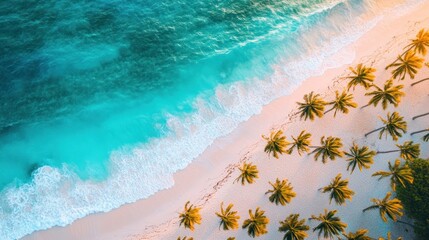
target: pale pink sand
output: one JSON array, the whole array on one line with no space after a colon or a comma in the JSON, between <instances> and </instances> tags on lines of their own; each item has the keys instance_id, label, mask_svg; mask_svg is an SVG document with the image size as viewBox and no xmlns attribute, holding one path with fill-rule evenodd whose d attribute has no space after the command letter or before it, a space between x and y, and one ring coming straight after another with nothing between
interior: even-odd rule
<instances>
[{"instance_id":1,"label":"pale pink sand","mask_svg":"<svg viewBox=\"0 0 429 240\"><path fill-rule=\"evenodd\" d=\"M382 223L377 211L362 213L362 209L370 205L370 197L382 198L389 189L388 179L379 181L369 176L376 171L388 168L386 163L398 157L397 153L378 155L371 169L360 172L357 168L351 176L346 170L346 163L343 158L323 164L313 160L313 156L285 155L278 160L269 157L263 151L264 143L260 134L269 134L271 129L283 129L288 138L298 135L304 129L312 134L312 145L318 145L321 136L337 136L343 139L345 151L355 141L360 145L367 145L376 150L386 150L395 149L395 144L390 138L379 140L377 133L364 138L364 133L381 126L377 116L385 117L387 112L398 111L408 123L409 132L427 128L429 120L425 117L412 121L412 116L427 112L429 81L410 88L411 79L400 82L405 85L406 94L397 110L391 106L384 112L380 106L362 109L353 109L347 116L340 113L334 119L332 111L321 119L305 122L291 116L296 109L296 102L302 100L303 95L312 91L320 93L328 100L333 99L335 90L342 90L346 83L337 77L347 75L347 67L362 62L368 65L372 63L378 69L376 84L381 86L390 76L390 71L384 71L384 66L394 60L408 40L416 34L420 28L429 28L429 1L402 16L392 15L381 20L373 29L352 45L340 52L355 53L356 57L354 63L326 71L323 75L308 79L292 94L276 100L263 108L262 112L241 125L233 132L227 136L219 139L189 166L184 170L174 174L175 184L172 188L158 192L150 198L126 205L107 213L94 214L79 220L66 227L58 227L34 233L24 238L28 240L121 239L175 239L179 236L191 236L197 239L225 239L233 235L238 239L250 239L246 231L241 229L230 231L219 230L218 218L214 215L223 200L226 204L233 203L241 218L240 225L248 216L248 210L260 206L270 219L268 234L262 236L258 239L282 239L282 234L278 232L279 222L292 213L299 213L303 219L321 213L325 209L338 209L338 214L348 225L347 231L355 231L359 228L368 228L372 237L385 236L387 231L393 231L394 235L400 233L407 239L411 239L411 228L407 234L404 225ZM349 187L356 192L352 201L343 206L328 203L328 195L321 193L316 190L328 184L339 172L350 181ZM270 187L267 181L274 181L277 177L281 179L286 178L291 182L297 195L288 206L277 206L269 202L264 194ZM187 200L202 207L203 222L192 232L178 226L178 215ZM258 165L260 178L254 184L244 186L232 183L239 173L235 168L245 159ZM428 144L421 141L421 135L411 137L407 134L397 142L411 140L421 143L423 157L429 157ZM356 102L361 106L365 105L369 98L364 96L365 91L358 86L354 92ZM429 76L429 68L420 71L415 81ZM317 239L317 235L309 230L309 239ZM309 221L308 225L313 229L318 223ZM332 60L342 58L340 54Z\"/></svg>"}]
</instances>

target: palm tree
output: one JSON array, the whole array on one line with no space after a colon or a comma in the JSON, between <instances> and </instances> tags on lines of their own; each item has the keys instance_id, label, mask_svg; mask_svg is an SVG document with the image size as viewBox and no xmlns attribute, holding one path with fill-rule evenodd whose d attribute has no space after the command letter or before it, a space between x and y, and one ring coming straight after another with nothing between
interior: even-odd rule
<instances>
[{"instance_id":1,"label":"palm tree","mask_svg":"<svg viewBox=\"0 0 429 240\"><path fill-rule=\"evenodd\" d=\"M237 229L239 227L238 220L239 218L240 220L240 216L237 215L237 211L231 211L233 204L229 204L225 210L223 207L223 201L221 204L221 211L220 213L216 212L215 214L221 219L219 228L223 226L223 230Z\"/></svg>"},{"instance_id":2,"label":"palm tree","mask_svg":"<svg viewBox=\"0 0 429 240\"><path fill-rule=\"evenodd\" d=\"M403 208L402 204L400 200L396 198L390 199L391 195L391 194L389 191L383 199L371 199L371 201L375 204L367 208L363 209L363 212L374 209L379 209L379 212L381 217L384 222L387 222L386 213L388 217L394 221L397 221L397 218L403 215L403 211L402 213Z\"/></svg>"},{"instance_id":3,"label":"palm tree","mask_svg":"<svg viewBox=\"0 0 429 240\"><path fill-rule=\"evenodd\" d=\"M372 96L368 104L362 107L363 108L370 105L374 105L376 108L378 104L381 100L381 104L384 111L387 107L388 103L393 104L396 108L400 102L401 98L401 97L405 95L406 94L400 90L403 88L403 85L399 85L393 86L393 79L390 79L385 82L384 87L383 89L375 85L372 86L377 89L376 90L365 94L367 96Z\"/></svg>"},{"instance_id":4,"label":"palm tree","mask_svg":"<svg viewBox=\"0 0 429 240\"><path fill-rule=\"evenodd\" d=\"M412 135L420 133L429 131L429 127L428 129L425 129L413 132L409 135L413 136ZM422 139L424 140L422 141L428 142L429 140L429 133L428 133L424 135Z\"/></svg>"},{"instance_id":5,"label":"palm tree","mask_svg":"<svg viewBox=\"0 0 429 240\"><path fill-rule=\"evenodd\" d=\"M353 91L357 85L361 85L366 89L368 89L372 84L375 78L374 71L375 73L376 69L369 67L363 66L362 64L358 64L354 70L351 66L349 70L354 74L345 78L350 79L350 80L347 86L347 90L350 90L351 87L353 87Z\"/></svg>"},{"instance_id":6,"label":"palm tree","mask_svg":"<svg viewBox=\"0 0 429 240\"><path fill-rule=\"evenodd\" d=\"M425 134L422 139L424 140L422 141L428 142L429 140L429 133L427 134Z\"/></svg>"},{"instance_id":7,"label":"palm tree","mask_svg":"<svg viewBox=\"0 0 429 240\"><path fill-rule=\"evenodd\" d=\"M400 113L394 112L392 113L394 114L387 113L387 118L386 120L380 117L381 121L383 122L384 126L376 129L365 134L365 137L375 132L380 131L379 136L379 140L386 132L386 136L387 138L387 134L391 135L394 141L398 141L398 137L402 137L402 133L400 132L406 133L407 129L407 123L402 119L404 118L398 114Z\"/></svg>"},{"instance_id":8,"label":"palm tree","mask_svg":"<svg viewBox=\"0 0 429 240\"><path fill-rule=\"evenodd\" d=\"M386 177L390 177L391 185L393 191L396 191L396 186L399 182L405 189L405 182L411 183L412 184L414 179L412 175L412 171L406 163L402 167L399 159L398 158L393 166L392 166L390 162L388 163L389 169L389 171L378 171L371 176L380 176L378 180L379 180Z\"/></svg>"},{"instance_id":9,"label":"palm tree","mask_svg":"<svg viewBox=\"0 0 429 240\"><path fill-rule=\"evenodd\" d=\"M336 96L335 100L328 103L326 104L331 105L332 105L332 108L323 113L325 114L333 110L335 110L334 113L334 118L336 115L337 111L341 111L341 112L346 114L349 112L349 108L355 108L357 107L357 103L353 101L353 95L351 94L349 94L344 90L341 94L337 91L335 92Z\"/></svg>"},{"instance_id":10,"label":"palm tree","mask_svg":"<svg viewBox=\"0 0 429 240\"><path fill-rule=\"evenodd\" d=\"M361 148L355 143L352 144L354 145L350 148L350 152L345 152L345 155L349 157L345 160L349 162L348 165L347 170L347 172L351 166L351 172L352 174L356 166L358 166L358 167L361 172L363 167L364 168L369 169L371 164L372 165L374 161L373 158L376 154L376 152L371 150L366 146L361 147Z\"/></svg>"},{"instance_id":11,"label":"palm tree","mask_svg":"<svg viewBox=\"0 0 429 240\"><path fill-rule=\"evenodd\" d=\"M324 135L321 139L321 146L318 146L312 147L316 149L312 152L309 154L316 153L313 158L317 161L320 155L321 157L322 155L322 163L326 163L327 158L332 159L330 160L335 160L336 157L343 157L344 153L341 149L343 145L340 138L330 136L325 139Z\"/></svg>"},{"instance_id":12,"label":"palm tree","mask_svg":"<svg viewBox=\"0 0 429 240\"><path fill-rule=\"evenodd\" d=\"M344 204L346 199L350 199L351 200L353 195L355 194L354 191L350 190L348 187L348 183L349 183L348 179L342 180L341 177L341 173L339 173L331 182L328 186L326 186L321 189L323 193L330 192L330 204L333 198L337 204L340 205Z\"/></svg>"},{"instance_id":13,"label":"palm tree","mask_svg":"<svg viewBox=\"0 0 429 240\"><path fill-rule=\"evenodd\" d=\"M416 120L415 119L429 115L429 112L423 114L421 114L413 117L412 120Z\"/></svg>"},{"instance_id":14,"label":"palm tree","mask_svg":"<svg viewBox=\"0 0 429 240\"><path fill-rule=\"evenodd\" d=\"M269 198L269 200L277 205L280 204L283 206L290 202L292 198L296 196L296 192L293 192L293 188L286 178L285 179L281 181L277 178L275 183L274 184L270 182L268 183L274 188L264 193L267 194L271 194Z\"/></svg>"},{"instance_id":15,"label":"palm tree","mask_svg":"<svg viewBox=\"0 0 429 240\"><path fill-rule=\"evenodd\" d=\"M391 235L391 234L389 231L387 234L387 239L382 238L384 237L379 237L378 240L392 240ZM397 240L403 240L402 237L398 237Z\"/></svg>"},{"instance_id":16,"label":"palm tree","mask_svg":"<svg viewBox=\"0 0 429 240\"><path fill-rule=\"evenodd\" d=\"M405 47L403 48L408 50L405 51L407 52L410 50L412 50L424 56L426 55L427 51L427 49L425 48L429 47L429 31L425 31L425 29L421 29L416 36L416 38L411 40L411 43Z\"/></svg>"},{"instance_id":17,"label":"palm tree","mask_svg":"<svg viewBox=\"0 0 429 240\"><path fill-rule=\"evenodd\" d=\"M405 56L398 56L397 60L393 63L387 66L386 71L388 68L395 67L395 68L392 72L394 80L395 79L399 77L400 80L403 80L407 74L409 75L411 79L414 79L415 75L418 71L418 69L422 68L424 59L417 56L416 57L416 53L412 50L410 50L406 52Z\"/></svg>"},{"instance_id":18,"label":"palm tree","mask_svg":"<svg viewBox=\"0 0 429 240\"><path fill-rule=\"evenodd\" d=\"M186 237L180 238L182 237L178 237L177 240L193 240L192 236L191 238L190 236L189 238L185 236Z\"/></svg>"},{"instance_id":19,"label":"palm tree","mask_svg":"<svg viewBox=\"0 0 429 240\"><path fill-rule=\"evenodd\" d=\"M201 216L199 212L201 208L198 208L192 205L188 206L190 203L190 201L189 201L185 204L184 211L179 215L180 221L179 227L180 226L183 224L185 228L189 228L192 232L194 229L194 225L197 224L201 224L201 220L202 220Z\"/></svg>"},{"instance_id":20,"label":"palm tree","mask_svg":"<svg viewBox=\"0 0 429 240\"><path fill-rule=\"evenodd\" d=\"M247 229L248 235L252 237L257 237L261 235L265 234L268 232L266 228L268 223L269 223L269 219L264 215L265 211L261 210L260 211L260 207L256 208L255 214L253 216L252 210L249 210L249 214L250 218L245 220L242 227L244 229L248 228Z\"/></svg>"},{"instance_id":21,"label":"palm tree","mask_svg":"<svg viewBox=\"0 0 429 240\"><path fill-rule=\"evenodd\" d=\"M303 240L309 235L305 232L310 229L308 225L305 225L305 219L303 219L299 220L299 214L290 214L284 221L280 221L280 226L278 230L278 231L282 232L286 232L283 238L283 240Z\"/></svg>"},{"instance_id":22,"label":"palm tree","mask_svg":"<svg viewBox=\"0 0 429 240\"><path fill-rule=\"evenodd\" d=\"M254 183L254 179L258 178L258 174L259 172L256 166L251 163L243 163L242 167L239 167L239 169L241 172L241 173L236 179L234 182L242 181L240 182L242 183L240 184L245 185L246 182L250 184Z\"/></svg>"},{"instance_id":23,"label":"palm tree","mask_svg":"<svg viewBox=\"0 0 429 240\"><path fill-rule=\"evenodd\" d=\"M304 103L298 102L296 103L300 106L299 107L300 118L306 120L307 120L308 117L312 122L315 118L315 116L320 117L322 117L325 108L326 102L321 98L319 94L317 94L313 95L313 92L308 93L310 94L305 94L303 98L305 102Z\"/></svg>"},{"instance_id":24,"label":"palm tree","mask_svg":"<svg viewBox=\"0 0 429 240\"><path fill-rule=\"evenodd\" d=\"M367 236L368 230L366 229L360 229L354 233L350 232L347 235L343 233L343 235L346 239L347 240L371 240L371 238Z\"/></svg>"},{"instance_id":25,"label":"palm tree","mask_svg":"<svg viewBox=\"0 0 429 240\"><path fill-rule=\"evenodd\" d=\"M407 141L402 145L396 144L396 146L400 149L395 150L383 151L378 151L377 154L382 154L396 152L400 152L400 157L404 159L405 160L413 160L419 157L420 153L420 144L416 143L417 144L413 144L413 141Z\"/></svg>"},{"instance_id":26,"label":"palm tree","mask_svg":"<svg viewBox=\"0 0 429 240\"><path fill-rule=\"evenodd\" d=\"M296 148L298 152L298 153L301 157L301 153L307 152L311 151L309 147L311 143L311 135L310 133L306 133L304 129L296 138L292 136L293 141L294 142L290 144L292 145L287 151L287 153L290 154L292 153L294 148Z\"/></svg>"},{"instance_id":27,"label":"palm tree","mask_svg":"<svg viewBox=\"0 0 429 240\"><path fill-rule=\"evenodd\" d=\"M266 153L271 154L271 152L273 156L278 159L279 158L278 154L282 154L286 152L286 148L289 143L286 141L286 137L284 136L283 135L283 131L281 130L276 131L278 132L271 132L270 136L269 138L262 135L262 136L266 141L267 139L267 143L264 150Z\"/></svg>"},{"instance_id":28,"label":"palm tree","mask_svg":"<svg viewBox=\"0 0 429 240\"><path fill-rule=\"evenodd\" d=\"M336 236L343 232L344 232L344 230L347 226L347 224L343 223L340 218L335 216L335 215L337 211L335 210L328 211L326 208L324 214L319 214L319 216L312 215L309 219L310 220L316 220L322 222L314 228L313 227L313 231L314 233L317 229L318 230L318 234L319 238L322 233L323 233L323 237L332 239Z\"/></svg>"}]
</instances>

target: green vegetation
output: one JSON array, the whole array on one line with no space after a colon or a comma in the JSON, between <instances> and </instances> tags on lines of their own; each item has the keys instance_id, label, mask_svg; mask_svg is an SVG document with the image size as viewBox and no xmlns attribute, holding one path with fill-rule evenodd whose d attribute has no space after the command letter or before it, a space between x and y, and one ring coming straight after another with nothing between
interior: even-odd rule
<instances>
[{"instance_id":1,"label":"green vegetation","mask_svg":"<svg viewBox=\"0 0 429 240\"><path fill-rule=\"evenodd\" d=\"M320 118L321 117L323 116L326 103L320 96L319 94L315 94L315 96L313 92L308 93L310 94L305 94L303 98L304 102L303 103L299 102L296 103L300 106L299 107L300 118L306 120L309 118L312 122L314 120L316 116Z\"/></svg>"},{"instance_id":2,"label":"green vegetation","mask_svg":"<svg viewBox=\"0 0 429 240\"><path fill-rule=\"evenodd\" d=\"M385 239L383 237L379 237L378 240L388 240L392 240L391 234L389 231L387 234L387 238ZM402 237L398 237L397 240L403 240Z\"/></svg>"},{"instance_id":3,"label":"green vegetation","mask_svg":"<svg viewBox=\"0 0 429 240\"><path fill-rule=\"evenodd\" d=\"M371 240L371 238L367 236L368 230L366 229L360 229L354 233L350 232L347 234L343 234L343 235L346 239L347 240Z\"/></svg>"},{"instance_id":4,"label":"green vegetation","mask_svg":"<svg viewBox=\"0 0 429 240\"><path fill-rule=\"evenodd\" d=\"M307 231L310 229L308 225L305 225L305 219L303 219L299 220L299 214L290 214L284 221L280 221L280 226L278 230L280 232L285 232L285 234L283 238L283 240L302 240L306 238L308 236Z\"/></svg>"},{"instance_id":5,"label":"green vegetation","mask_svg":"<svg viewBox=\"0 0 429 240\"><path fill-rule=\"evenodd\" d=\"M393 166L392 166L390 162L388 163L389 169L389 171L379 171L373 174L372 176L380 176L379 180L386 177L390 177L392 191L396 191L396 186L399 184L405 187L405 183L413 183L413 177L411 169L409 168L407 163L401 165L401 163L399 159L398 158Z\"/></svg>"},{"instance_id":6,"label":"green vegetation","mask_svg":"<svg viewBox=\"0 0 429 240\"><path fill-rule=\"evenodd\" d=\"M429 160L420 159L416 159L408 164L414 177L414 184L405 183L405 187L398 186L397 191L397 196L402 202L404 206L407 216L414 220L414 230L419 240L425 240L429 234L429 165Z\"/></svg>"},{"instance_id":7,"label":"green vegetation","mask_svg":"<svg viewBox=\"0 0 429 240\"><path fill-rule=\"evenodd\" d=\"M283 206L291 202L292 198L296 196L296 194L293 190L293 188L286 178L285 179L281 181L277 178L275 182L276 183L273 183L269 182L269 183L273 188L266 192L265 194L271 194L269 198L269 200L277 205L280 204Z\"/></svg>"},{"instance_id":8,"label":"green vegetation","mask_svg":"<svg viewBox=\"0 0 429 240\"><path fill-rule=\"evenodd\" d=\"M401 90L403 87L403 85L399 85L393 86L393 79L390 79L385 82L383 89L375 85L372 86L377 90L364 94L367 96L372 96L367 106L372 105L374 105L374 107L378 107L377 106L380 101L384 111L387 107L389 103L396 107L398 106L401 100L401 97L405 95L405 93Z\"/></svg>"},{"instance_id":9,"label":"green vegetation","mask_svg":"<svg viewBox=\"0 0 429 240\"><path fill-rule=\"evenodd\" d=\"M272 156L278 159L280 154L286 153L286 148L289 143L286 141L286 137L284 136L283 135L283 131L281 130L276 131L278 132L271 132L271 133L269 138L262 135L262 136L267 142L266 147L265 145L264 151L269 154L270 154L274 155Z\"/></svg>"},{"instance_id":10,"label":"green vegetation","mask_svg":"<svg viewBox=\"0 0 429 240\"><path fill-rule=\"evenodd\" d=\"M385 153L400 152L400 157L404 159L405 160L412 160L419 157L420 153L420 144L414 144L413 141L407 141L402 145L397 144L395 145L399 148L398 150L380 151L377 152L378 154L383 153L381 154Z\"/></svg>"},{"instance_id":11,"label":"green vegetation","mask_svg":"<svg viewBox=\"0 0 429 240\"><path fill-rule=\"evenodd\" d=\"M407 74L408 74L411 79L414 79L415 75L418 71L423 65L424 59L417 56L416 57L416 53L412 50L410 50L405 53L405 56L398 56L397 60L393 63L386 67L386 70L394 66L394 70L392 72L393 78L399 78L400 80L404 80Z\"/></svg>"},{"instance_id":12,"label":"green vegetation","mask_svg":"<svg viewBox=\"0 0 429 240\"><path fill-rule=\"evenodd\" d=\"M391 194L389 191L383 199L376 199L374 198L370 200L375 204L373 205L372 205L367 208L363 209L363 212L366 212L368 210L378 209L380 214L380 216L384 222L387 222L387 218L386 215L391 219L396 222L398 217L401 217L403 214L403 208L402 204L400 200L396 198L390 199L391 195Z\"/></svg>"},{"instance_id":13,"label":"green vegetation","mask_svg":"<svg viewBox=\"0 0 429 240\"><path fill-rule=\"evenodd\" d=\"M397 141L399 137L402 137L402 133L406 133L407 129L407 123L402 119L404 118L398 114L400 113L394 112L392 113L394 114L387 113L387 117L386 119L380 118L384 125L384 126L371 131L365 134L365 137L375 132L380 131L379 135L379 139L382 139L381 138L384 134L389 135L393 138L394 141Z\"/></svg>"},{"instance_id":14,"label":"green vegetation","mask_svg":"<svg viewBox=\"0 0 429 240\"><path fill-rule=\"evenodd\" d=\"M343 223L339 217L335 216L335 215L337 211L336 210L328 211L326 208L324 214L319 214L319 216L312 215L310 219L311 220L315 220L320 221L320 224L313 228L313 232L318 231L318 234L319 238L322 233L323 233L323 237L332 239L336 236L337 236L344 231L347 226L347 224Z\"/></svg>"},{"instance_id":15,"label":"green vegetation","mask_svg":"<svg viewBox=\"0 0 429 240\"><path fill-rule=\"evenodd\" d=\"M245 220L242 227L244 229L248 228L247 229L248 235L252 237L257 237L261 235L265 234L268 232L266 228L267 228L267 224L269 223L269 219L264 215L265 211L260 210L259 206L258 209L257 207L254 215L251 210L249 210L249 214L250 218Z\"/></svg>"},{"instance_id":16,"label":"green vegetation","mask_svg":"<svg viewBox=\"0 0 429 240\"><path fill-rule=\"evenodd\" d=\"M216 212L215 214L221 219L219 228L223 227L223 230L238 229L239 226L238 221L240 218L241 217L237 215L237 211L231 211L233 204L229 204L225 210L223 207L223 201L221 204L221 209L220 213Z\"/></svg>"},{"instance_id":17,"label":"green vegetation","mask_svg":"<svg viewBox=\"0 0 429 240\"><path fill-rule=\"evenodd\" d=\"M341 149L343 145L341 139L339 138L330 136L325 139L324 135L321 139L321 146L316 146L314 151L311 153L315 153L314 158L317 161L320 156L322 157L322 162L325 163L328 158L331 160L335 160L336 157L343 157L344 153Z\"/></svg>"},{"instance_id":18,"label":"green vegetation","mask_svg":"<svg viewBox=\"0 0 429 240\"><path fill-rule=\"evenodd\" d=\"M292 145L287 151L288 154L291 154L295 148L296 148L299 155L301 156L302 153L309 152L310 150L309 145L310 147L311 141L311 135L310 133L306 133L304 129L296 138L292 136L293 142L290 144Z\"/></svg>"},{"instance_id":19,"label":"green vegetation","mask_svg":"<svg viewBox=\"0 0 429 240\"><path fill-rule=\"evenodd\" d=\"M259 172L256 166L251 163L243 163L243 165L238 169L242 172L241 173L236 179L234 182L237 181L237 182L240 181L242 185L245 185L245 183L253 184L254 180L258 178L258 174Z\"/></svg>"},{"instance_id":20,"label":"green vegetation","mask_svg":"<svg viewBox=\"0 0 429 240\"><path fill-rule=\"evenodd\" d=\"M353 95L348 93L344 90L341 94L337 91L335 92L336 96L334 101L327 103L328 105L332 105L332 108L331 108L324 113L325 114L335 109L334 114L334 118L336 115L337 111L339 111L345 114L349 113L349 108L355 108L357 107L357 103L353 101Z\"/></svg>"},{"instance_id":21,"label":"green vegetation","mask_svg":"<svg viewBox=\"0 0 429 240\"><path fill-rule=\"evenodd\" d=\"M356 166L358 166L358 167L361 172L363 167L364 168L369 169L371 164L372 165L374 161L373 159L376 154L376 152L371 150L366 146L360 147L355 143L352 144L354 145L350 148L349 152L345 152L345 156L350 157L345 160L349 162L348 165L347 169L348 171L351 166L351 172L352 174Z\"/></svg>"},{"instance_id":22,"label":"green vegetation","mask_svg":"<svg viewBox=\"0 0 429 240\"><path fill-rule=\"evenodd\" d=\"M321 189L323 193L330 192L330 204L333 198L337 204L340 205L344 204L346 199L350 199L351 201L353 194L354 196L354 192L348 188L348 183L349 183L348 179L342 180L341 178L341 174L338 174L331 182L328 186L324 187Z\"/></svg>"},{"instance_id":23,"label":"green vegetation","mask_svg":"<svg viewBox=\"0 0 429 240\"><path fill-rule=\"evenodd\" d=\"M374 71L375 73L376 69L369 67L363 66L362 64L358 64L355 69L351 67L349 69L352 73L352 75L345 78L349 79L349 82L347 86L347 90L350 90L351 87L353 87L353 91L357 85L360 85L367 89L371 86L375 78Z\"/></svg>"},{"instance_id":24,"label":"green vegetation","mask_svg":"<svg viewBox=\"0 0 429 240\"><path fill-rule=\"evenodd\" d=\"M424 30L426 29L421 29L416 36L416 38L411 40L411 43L405 47L407 53L410 49L411 50L425 56L427 52L427 48L429 48L429 31Z\"/></svg>"},{"instance_id":25,"label":"green vegetation","mask_svg":"<svg viewBox=\"0 0 429 240\"><path fill-rule=\"evenodd\" d=\"M192 236L191 238L190 236L189 238L185 236L186 237L180 238L182 237L178 237L177 240L193 240Z\"/></svg>"},{"instance_id":26,"label":"green vegetation","mask_svg":"<svg viewBox=\"0 0 429 240\"><path fill-rule=\"evenodd\" d=\"M179 227L180 226L183 224L185 228L189 228L192 232L195 228L195 224L201 224L201 220L202 220L201 216L199 212L201 208L193 207L195 206L191 205L189 207L190 202L189 201L185 204L184 211L179 215L180 221Z\"/></svg>"}]
</instances>

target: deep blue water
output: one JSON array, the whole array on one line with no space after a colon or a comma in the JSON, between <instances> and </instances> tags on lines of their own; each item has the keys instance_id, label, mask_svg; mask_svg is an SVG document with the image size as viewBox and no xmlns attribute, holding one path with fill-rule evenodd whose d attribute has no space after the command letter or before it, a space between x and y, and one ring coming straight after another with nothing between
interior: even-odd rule
<instances>
[{"instance_id":1,"label":"deep blue water","mask_svg":"<svg viewBox=\"0 0 429 240\"><path fill-rule=\"evenodd\" d=\"M218 137L229 133L241 122L260 111L261 107L275 98L288 93L309 75L322 71L324 60L361 35L366 29L359 18L375 18L385 3L366 0L179 0L150 1L88 0L64 1L9 0L0 2L0 113L0 190L0 239L11 239L20 237L33 231L57 225L66 225L78 218L97 211L105 211L150 195L173 184L172 173L185 167ZM34 223L35 216L43 215L43 220Z\"/></svg>"}]
</instances>

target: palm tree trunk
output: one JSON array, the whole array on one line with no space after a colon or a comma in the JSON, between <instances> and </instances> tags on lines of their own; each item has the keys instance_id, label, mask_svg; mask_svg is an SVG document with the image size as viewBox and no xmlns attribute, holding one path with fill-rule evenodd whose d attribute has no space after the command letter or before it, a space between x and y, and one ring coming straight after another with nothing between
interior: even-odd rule
<instances>
[{"instance_id":1,"label":"palm tree trunk","mask_svg":"<svg viewBox=\"0 0 429 240\"><path fill-rule=\"evenodd\" d=\"M414 120L421 117L428 115L429 115L429 112L426 113L422 114L421 114L413 117L412 120Z\"/></svg>"},{"instance_id":2,"label":"palm tree trunk","mask_svg":"<svg viewBox=\"0 0 429 240\"><path fill-rule=\"evenodd\" d=\"M423 129L425 130L416 131L411 133L410 135L412 136L412 135L424 132L429 131L429 129Z\"/></svg>"},{"instance_id":3,"label":"palm tree trunk","mask_svg":"<svg viewBox=\"0 0 429 240\"><path fill-rule=\"evenodd\" d=\"M411 84L411 86L413 86L420 83L425 81L428 80L429 80L429 78L425 78L423 79L418 81Z\"/></svg>"},{"instance_id":4,"label":"palm tree trunk","mask_svg":"<svg viewBox=\"0 0 429 240\"><path fill-rule=\"evenodd\" d=\"M380 130L384 128L385 127L382 127L378 128L369 132L365 134L365 138L366 137L371 134Z\"/></svg>"},{"instance_id":5,"label":"palm tree trunk","mask_svg":"<svg viewBox=\"0 0 429 240\"><path fill-rule=\"evenodd\" d=\"M365 105L360 108L361 109L362 109L371 105L370 103L369 103Z\"/></svg>"},{"instance_id":6,"label":"palm tree trunk","mask_svg":"<svg viewBox=\"0 0 429 240\"><path fill-rule=\"evenodd\" d=\"M309 146L309 148L315 149L315 150L314 150L307 154L309 155L313 154L316 150L316 147L317 148L319 147L317 146Z\"/></svg>"},{"instance_id":7,"label":"palm tree trunk","mask_svg":"<svg viewBox=\"0 0 429 240\"><path fill-rule=\"evenodd\" d=\"M415 227L416 226L412 224L404 221L398 220L396 221L399 223L400 223L410 226L414 229Z\"/></svg>"},{"instance_id":8,"label":"palm tree trunk","mask_svg":"<svg viewBox=\"0 0 429 240\"><path fill-rule=\"evenodd\" d=\"M373 205L371 206L370 206L362 210L362 212L366 212L368 210L375 209L379 207L377 205Z\"/></svg>"},{"instance_id":9,"label":"palm tree trunk","mask_svg":"<svg viewBox=\"0 0 429 240\"><path fill-rule=\"evenodd\" d=\"M385 71L386 70L394 64L399 60L399 57L403 57L408 51L412 49L412 46L407 45L405 48L404 46L404 49L408 47L407 46L409 46L407 50L405 50L401 55L400 54L398 58L396 58L394 62L385 67Z\"/></svg>"},{"instance_id":10,"label":"palm tree trunk","mask_svg":"<svg viewBox=\"0 0 429 240\"><path fill-rule=\"evenodd\" d=\"M326 114L331 111L334 110L335 107L332 107L332 108L324 112L324 114Z\"/></svg>"},{"instance_id":11,"label":"palm tree trunk","mask_svg":"<svg viewBox=\"0 0 429 240\"><path fill-rule=\"evenodd\" d=\"M388 151L377 151L377 154L382 154L395 152L399 152L401 150L390 150Z\"/></svg>"}]
</instances>

